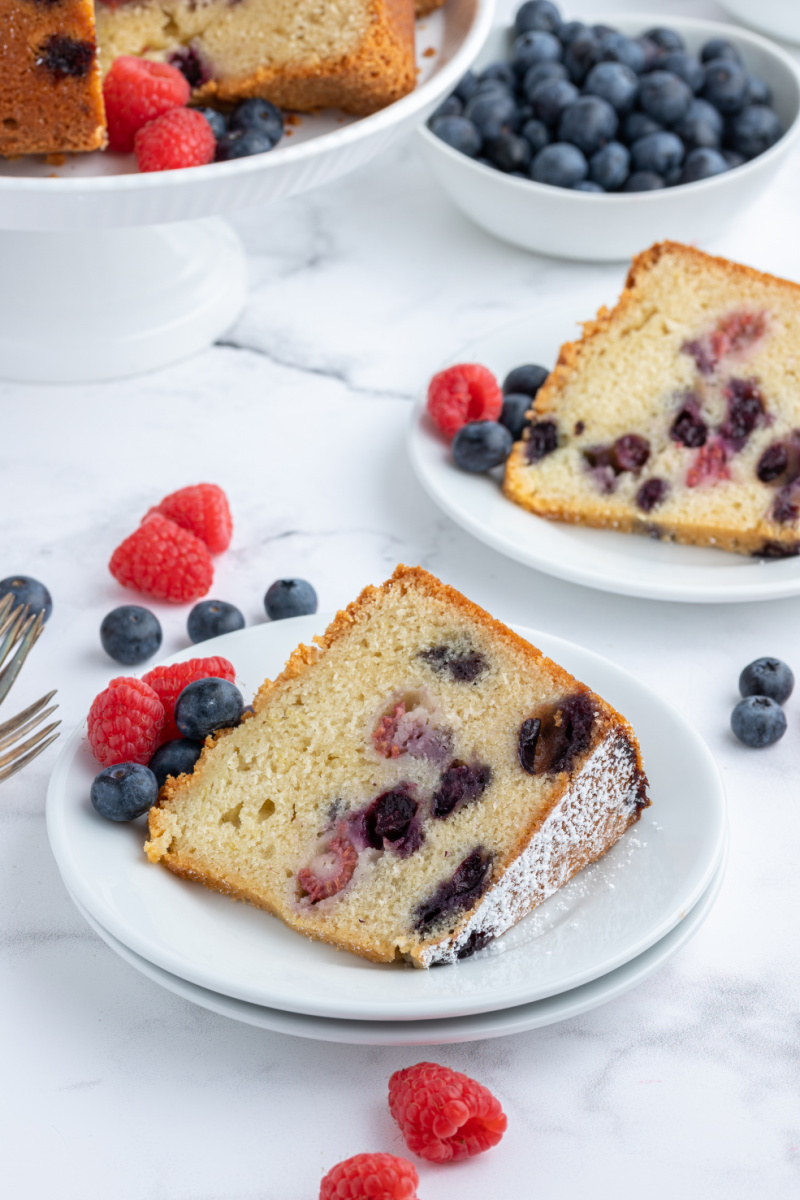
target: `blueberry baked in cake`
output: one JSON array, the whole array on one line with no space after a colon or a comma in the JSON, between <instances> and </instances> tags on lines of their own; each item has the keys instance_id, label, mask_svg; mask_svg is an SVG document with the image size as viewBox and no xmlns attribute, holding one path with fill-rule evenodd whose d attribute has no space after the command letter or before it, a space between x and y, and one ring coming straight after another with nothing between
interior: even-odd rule
<instances>
[{"instance_id":1,"label":"blueberry baked in cake","mask_svg":"<svg viewBox=\"0 0 800 1200\"><path fill-rule=\"evenodd\" d=\"M119 55L138 55L179 66L191 84L195 101L231 102L250 97L264 97L279 106L304 111L333 106L354 114L372 113L413 90L416 82L414 40L414 0L340 0L335 4L319 0L97 0L97 27L103 73Z\"/></svg>"},{"instance_id":2,"label":"blueberry baked in cake","mask_svg":"<svg viewBox=\"0 0 800 1200\"><path fill-rule=\"evenodd\" d=\"M463 958L495 939L582 868L608 851L649 803L637 739L625 718L539 651L459 594L419 568L398 567L387 584L365 590L311 646L299 646L277 680L264 682L254 701L254 713L238 727L210 740L192 774L168 779L149 818L148 858L189 879L267 909L298 931L380 963L401 957L422 968Z\"/></svg>"},{"instance_id":3,"label":"blueberry baked in cake","mask_svg":"<svg viewBox=\"0 0 800 1200\"><path fill-rule=\"evenodd\" d=\"M582 339L562 347L556 368L539 391L530 415L533 423L508 458L504 488L510 498L532 512L551 519L650 534L655 537L774 558L800 554L800 286L668 241L635 258L622 297L612 312L604 310L584 326Z\"/></svg>"},{"instance_id":4,"label":"blueberry baked in cake","mask_svg":"<svg viewBox=\"0 0 800 1200\"><path fill-rule=\"evenodd\" d=\"M10 157L25 154L88 151L104 147L106 141L104 108L96 49L93 0L0 0L0 155Z\"/></svg>"}]
</instances>

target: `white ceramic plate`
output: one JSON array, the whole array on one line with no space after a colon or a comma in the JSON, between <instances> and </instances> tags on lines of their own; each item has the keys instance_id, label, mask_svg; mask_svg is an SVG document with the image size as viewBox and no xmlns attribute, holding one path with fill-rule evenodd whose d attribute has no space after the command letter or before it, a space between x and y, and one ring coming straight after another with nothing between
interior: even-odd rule
<instances>
[{"instance_id":1,"label":"white ceramic plate","mask_svg":"<svg viewBox=\"0 0 800 1200\"><path fill-rule=\"evenodd\" d=\"M646 979L682 948L701 926L714 904L724 876L725 864L724 858L700 900L674 929L648 950L626 964L592 982L553 997L499 1011L452 1019L445 1018L414 1022L364 1021L308 1016L250 1004L200 987L165 971L133 952L101 926L73 896L76 907L107 945L146 977L175 994L213 1012L273 1032L339 1043L375 1045L432 1045L472 1041L521 1033L579 1015L618 997Z\"/></svg>"},{"instance_id":2,"label":"white ceramic plate","mask_svg":"<svg viewBox=\"0 0 800 1200\"><path fill-rule=\"evenodd\" d=\"M0 160L0 229L95 229L191 220L262 203L312 188L357 168L385 148L394 137L418 124L454 86L475 57L491 27L495 0L449 0L444 9L417 23L418 85L413 92L379 112L365 118L350 118L333 111L304 117L277 149L267 154L183 170L138 174L133 157L102 152L71 156L63 167L48 165L41 156L27 156L14 160Z\"/></svg>"},{"instance_id":3,"label":"white ceramic plate","mask_svg":"<svg viewBox=\"0 0 800 1200\"><path fill-rule=\"evenodd\" d=\"M48 788L47 815L50 843L68 890L107 931L141 956L169 972L210 990L268 1007L335 1018L397 1020L455 1017L532 1002L584 984L631 960L668 933L696 903L719 865L725 833L725 799L719 772L705 744L681 716L628 673L592 653L552 636L519 630L627 715L639 735L654 804L610 852L488 948L461 964L421 972L401 964L378 965L302 937L262 911L228 899L148 864L142 852L143 821L121 826L102 820L89 805L89 789L97 767L80 728L65 742ZM204 653L225 654L234 664L245 695L279 671L291 650L327 625L320 615L255 626L186 650L171 662Z\"/></svg>"},{"instance_id":4,"label":"white ceramic plate","mask_svg":"<svg viewBox=\"0 0 800 1200\"><path fill-rule=\"evenodd\" d=\"M423 487L438 506L468 532L501 553L551 575L600 590L660 600L715 603L775 599L800 594L800 557L770 561L704 548L655 541L641 536L547 521L527 512L503 496L498 471L486 476L469 475L454 466L448 445L426 416L424 395L414 409L408 432L408 447L412 465ZM509 325L468 343L442 366L460 362L479 362L490 368L501 381L510 369L526 362L552 367L562 344L581 335L578 322L592 318L601 304L613 304L615 296L593 290L530 312Z\"/></svg>"}]
</instances>

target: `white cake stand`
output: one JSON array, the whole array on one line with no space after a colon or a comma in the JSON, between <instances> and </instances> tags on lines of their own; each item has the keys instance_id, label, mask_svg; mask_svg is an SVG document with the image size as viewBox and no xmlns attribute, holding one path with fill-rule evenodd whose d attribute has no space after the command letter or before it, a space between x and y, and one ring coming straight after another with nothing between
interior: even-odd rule
<instances>
[{"instance_id":1,"label":"white cake stand","mask_svg":"<svg viewBox=\"0 0 800 1200\"><path fill-rule=\"evenodd\" d=\"M491 28L495 0L449 0L443 9L417 24L419 83L414 92L370 118L353 119L331 112L303 117L276 151L230 162L162 173L138 174L132 157L99 152L71 157L63 166L52 166L36 155L0 163L0 378L22 381L69 382L101 380L149 371L190 355L211 343L233 323L243 307L246 289L245 260L240 240L220 214L283 198L326 183L365 164L398 136L424 120L470 65Z\"/></svg>"}]
</instances>

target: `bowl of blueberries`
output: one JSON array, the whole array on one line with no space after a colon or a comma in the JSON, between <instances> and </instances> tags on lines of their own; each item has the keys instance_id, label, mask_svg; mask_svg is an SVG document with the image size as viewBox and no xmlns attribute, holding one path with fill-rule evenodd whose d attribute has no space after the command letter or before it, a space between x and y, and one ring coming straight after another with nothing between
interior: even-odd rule
<instances>
[{"instance_id":1,"label":"bowl of blueberries","mask_svg":"<svg viewBox=\"0 0 800 1200\"><path fill-rule=\"evenodd\" d=\"M425 157L440 185L463 213L495 236L529 250L570 259L606 261L621 260L662 239L701 243L715 236L760 196L783 163L800 133L800 71L791 57L768 40L739 28L693 18L671 18L663 23L649 15L623 14L595 26L567 20L550 0L529 0L519 8L512 26L494 28L473 67L419 132Z\"/></svg>"}]
</instances>

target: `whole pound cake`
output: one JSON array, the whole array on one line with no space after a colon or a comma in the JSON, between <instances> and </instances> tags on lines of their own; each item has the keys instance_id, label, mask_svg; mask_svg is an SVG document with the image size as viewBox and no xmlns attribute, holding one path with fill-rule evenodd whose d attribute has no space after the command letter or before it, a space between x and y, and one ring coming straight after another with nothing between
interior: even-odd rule
<instances>
[{"instance_id":1,"label":"whole pound cake","mask_svg":"<svg viewBox=\"0 0 800 1200\"><path fill-rule=\"evenodd\" d=\"M300 932L381 963L401 957L422 968L465 957L497 936L613 845L649 803L638 744L629 723L585 686L474 604L419 568L398 567L387 584L365 590L311 647L299 646L278 678L260 687L251 718L208 744L192 775L168 780L151 815L147 856L179 875L269 910Z\"/></svg>"},{"instance_id":2,"label":"whole pound cake","mask_svg":"<svg viewBox=\"0 0 800 1200\"><path fill-rule=\"evenodd\" d=\"M414 41L414 0L295 0L141 0L97 0L97 27L103 73L118 55L137 55L178 65L192 85L194 100L231 102L250 97L263 97L282 107L303 111L332 106L353 114L368 114L388 105L412 90L416 80Z\"/></svg>"},{"instance_id":3,"label":"whole pound cake","mask_svg":"<svg viewBox=\"0 0 800 1200\"><path fill-rule=\"evenodd\" d=\"M53 153L95 150L105 145L105 118L96 49L93 0L0 0L0 155L8 157L31 153Z\"/></svg>"},{"instance_id":4,"label":"whole pound cake","mask_svg":"<svg viewBox=\"0 0 800 1200\"><path fill-rule=\"evenodd\" d=\"M662 243L635 258L620 302L585 325L582 339L562 347L557 366L538 393L532 413L533 423L513 450L506 467L505 492L514 501L540 516L773 558L800 554L800 286L679 244Z\"/></svg>"}]
</instances>

